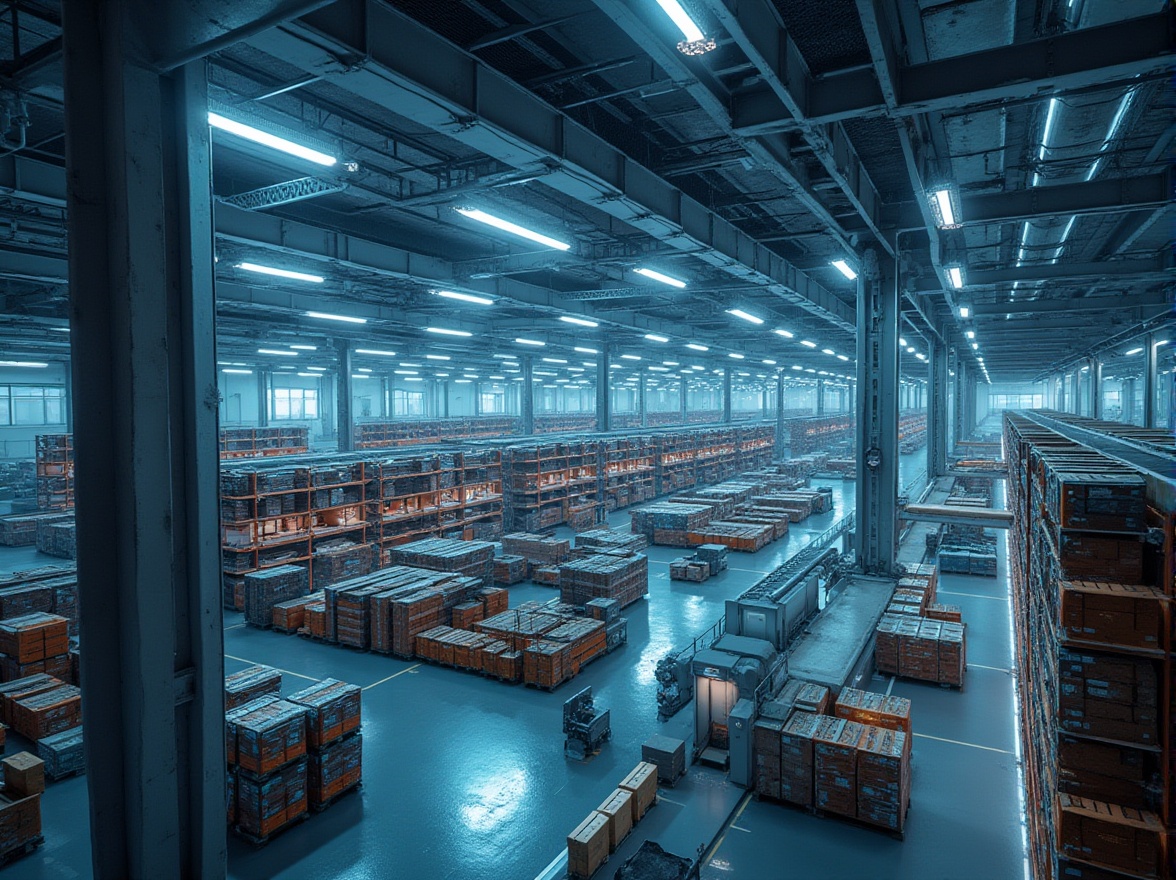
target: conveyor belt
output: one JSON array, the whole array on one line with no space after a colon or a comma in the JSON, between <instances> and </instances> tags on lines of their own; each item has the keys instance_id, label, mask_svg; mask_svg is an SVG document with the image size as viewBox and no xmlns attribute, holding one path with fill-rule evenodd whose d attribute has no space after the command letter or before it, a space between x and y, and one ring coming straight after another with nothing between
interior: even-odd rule
<instances>
[{"instance_id":1,"label":"conveyor belt","mask_svg":"<svg viewBox=\"0 0 1176 880\"><path fill-rule=\"evenodd\" d=\"M907 520L968 525L986 528L1009 528L1012 523L1012 514L1004 510L936 504L912 504L905 507L899 512L900 519Z\"/></svg>"}]
</instances>

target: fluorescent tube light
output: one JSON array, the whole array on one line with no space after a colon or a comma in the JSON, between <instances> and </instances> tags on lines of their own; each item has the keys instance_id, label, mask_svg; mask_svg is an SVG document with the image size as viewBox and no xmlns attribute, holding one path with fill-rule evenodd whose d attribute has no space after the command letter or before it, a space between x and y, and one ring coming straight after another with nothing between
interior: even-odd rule
<instances>
[{"instance_id":1,"label":"fluorescent tube light","mask_svg":"<svg viewBox=\"0 0 1176 880\"><path fill-rule=\"evenodd\" d=\"M565 359L549 357L545 357L541 360L546 363L562 364L566 364L569 362Z\"/></svg>"},{"instance_id":2,"label":"fluorescent tube light","mask_svg":"<svg viewBox=\"0 0 1176 880\"><path fill-rule=\"evenodd\" d=\"M950 282L955 289L960 289L963 285L962 272L960 267L956 266L952 266L947 268L947 273Z\"/></svg>"},{"instance_id":3,"label":"fluorescent tube light","mask_svg":"<svg viewBox=\"0 0 1176 880\"><path fill-rule=\"evenodd\" d=\"M656 334L645 334L644 339L655 342L662 343L669 343L669 338Z\"/></svg>"},{"instance_id":4,"label":"fluorescent tube light","mask_svg":"<svg viewBox=\"0 0 1176 880\"><path fill-rule=\"evenodd\" d=\"M354 380L364 380L372 378L371 376L364 374L354 374L350 377Z\"/></svg>"},{"instance_id":5,"label":"fluorescent tube light","mask_svg":"<svg viewBox=\"0 0 1176 880\"><path fill-rule=\"evenodd\" d=\"M907 350L908 353L912 353L912 355L915 351L915 347L908 346L906 350Z\"/></svg>"},{"instance_id":6,"label":"fluorescent tube light","mask_svg":"<svg viewBox=\"0 0 1176 880\"><path fill-rule=\"evenodd\" d=\"M727 313L757 325L764 323L763 319L737 308L725 310Z\"/></svg>"},{"instance_id":7,"label":"fluorescent tube light","mask_svg":"<svg viewBox=\"0 0 1176 880\"><path fill-rule=\"evenodd\" d=\"M972 343L972 347L974 350L978 349L978 343L974 342Z\"/></svg>"},{"instance_id":8,"label":"fluorescent tube light","mask_svg":"<svg viewBox=\"0 0 1176 880\"><path fill-rule=\"evenodd\" d=\"M435 295L444 298L484 305L493 305L495 301L488 297L458 292L441 290L433 292Z\"/></svg>"},{"instance_id":9,"label":"fluorescent tube light","mask_svg":"<svg viewBox=\"0 0 1176 880\"><path fill-rule=\"evenodd\" d=\"M256 353L280 356L287 356L294 357L298 356L298 353L294 351L286 350L263 348L259 348Z\"/></svg>"},{"instance_id":10,"label":"fluorescent tube light","mask_svg":"<svg viewBox=\"0 0 1176 880\"><path fill-rule=\"evenodd\" d=\"M623 359L638 361L642 358L639 356L629 354L623 354L619 356Z\"/></svg>"},{"instance_id":11,"label":"fluorescent tube light","mask_svg":"<svg viewBox=\"0 0 1176 880\"><path fill-rule=\"evenodd\" d=\"M570 249L571 245L518 225L506 220L477 209L465 208L456 208L457 212L469 218L501 230L546 246L555 249L566 251Z\"/></svg>"},{"instance_id":12,"label":"fluorescent tube light","mask_svg":"<svg viewBox=\"0 0 1176 880\"><path fill-rule=\"evenodd\" d=\"M856 279L857 275L857 272L851 268L845 260L840 259L832 261L832 265L840 271L847 279L852 280Z\"/></svg>"},{"instance_id":13,"label":"fluorescent tube light","mask_svg":"<svg viewBox=\"0 0 1176 880\"><path fill-rule=\"evenodd\" d=\"M559 316L559 320L566 323L592 328L595 328L599 326L598 322L593 321L572 316Z\"/></svg>"},{"instance_id":14,"label":"fluorescent tube light","mask_svg":"<svg viewBox=\"0 0 1176 880\"><path fill-rule=\"evenodd\" d=\"M900 347L906 347L908 343L907 342L904 338L900 336L898 341Z\"/></svg>"},{"instance_id":15,"label":"fluorescent tube light","mask_svg":"<svg viewBox=\"0 0 1176 880\"><path fill-rule=\"evenodd\" d=\"M392 372L396 375L418 375L418 371L410 370L395 370Z\"/></svg>"},{"instance_id":16,"label":"fluorescent tube light","mask_svg":"<svg viewBox=\"0 0 1176 880\"><path fill-rule=\"evenodd\" d=\"M817 344L811 341L807 340L801 340L800 344L806 347L815 349L817 346Z\"/></svg>"},{"instance_id":17,"label":"fluorescent tube light","mask_svg":"<svg viewBox=\"0 0 1176 880\"><path fill-rule=\"evenodd\" d=\"M405 377L404 381L408 381L417 382L424 381L422 377Z\"/></svg>"},{"instance_id":18,"label":"fluorescent tube light","mask_svg":"<svg viewBox=\"0 0 1176 880\"><path fill-rule=\"evenodd\" d=\"M727 353L730 358L741 360L745 358L744 354L736 353Z\"/></svg>"},{"instance_id":19,"label":"fluorescent tube light","mask_svg":"<svg viewBox=\"0 0 1176 880\"><path fill-rule=\"evenodd\" d=\"M1132 356L1141 353L1144 349L1141 347L1137 347L1132 349L1125 352L1125 356Z\"/></svg>"},{"instance_id":20,"label":"fluorescent tube light","mask_svg":"<svg viewBox=\"0 0 1176 880\"><path fill-rule=\"evenodd\" d=\"M252 375L252 370L245 369L225 368L221 372L229 374ZM297 375L315 376L315 373L309 373L307 374L301 373Z\"/></svg>"},{"instance_id":21,"label":"fluorescent tube light","mask_svg":"<svg viewBox=\"0 0 1176 880\"><path fill-rule=\"evenodd\" d=\"M425 358L429 360L446 361L452 360L450 356L429 354L425 354Z\"/></svg>"},{"instance_id":22,"label":"fluorescent tube light","mask_svg":"<svg viewBox=\"0 0 1176 880\"><path fill-rule=\"evenodd\" d=\"M463 373L463 378L476 379L480 378L479 374L467 373Z\"/></svg>"},{"instance_id":23,"label":"fluorescent tube light","mask_svg":"<svg viewBox=\"0 0 1176 880\"><path fill-rule=\"evenodd\" d=\"M300 377L313 378L322 378L320 374L316 372L299 372L295 374ZM242 371L245 372L250 372L248 371Z\"/></svg>"},{"instance_id":24,"label":"fluorescent tube light","mask_svg":"<svg viewBox=\"0 0 1176 880\"><path fill-rule=\"evenodd\" d=\"M799 365L792 365L791 369L795 371L803 371L803 366Z\"/></svg>"},{"instance_id":25,"label":"fluorescent tube light","mask_svg":"<svg viewBox=\"0 0 1176 880\"><path fill-rule=\"evenodd\" d=\"M776 334L786 338L794 338L794 334L787 330L779 328L772 330Z\"/></svg>"},{"instance_id":26,"label":"fluorescent tube light","mask_svg":"<svg viewBox=\"0 0 1176 880\"><path fill-rule=\"evenodd\" d=\"M933 192L932 195L934 203L938 210L939 218L941 227L952 227L956 225L956 219L949 189L944 188Z\"/></svg>"},{"instance_id":27,"label":"fluorescent tube light","mask_svg":"<svg viewBox=\"0 0 1176 880\"><path fill-rule=\"evenodd\" d=\"M395 356L397 352L389 350L361 349L356 349L353 351L357 354L361 354L379 356Z\"/></svg>"},{"instance_id":28,"label":"fluorescent tube light","mask_svg":"<svg viewBox=\"0 0 1176 880\"><path fill-rule=\"evenodd\" d=\"M822 352L826 354L831 356L835 356L836 353L831 349L827 348L823 349L822 348Z\"/></svg>"},{"instance_id":29,"label":"fluorescent tube light","mask_svg":"<svg viewBox=\"0 0 1176 880\"><path fill-rule=\"evenodd\" d=\"M777 364L777 361L768 359L763 359L761 362L766 365L773 366Z\"/></svg>"},{"instance_id":30,"label":"fluorescent tube light","mask_svg":"<svg viewBox=\"0 0 1176 880\"><path fill-rule=\"evenodd\" d=\"M318 351L318 346L314 345L292 345L289 347L297 351Z\"/></svg>"},{"instance_id":31,"label":"fluorescent tube light","mask_svg":"<svg viewBox=\"0 0 1176 880\"><path fill-rule=\"evenodd\" d=\"M686 347L695 351L705 352L710 350L707 346L694 343L687 343Z\"/></svg>"},{"instance_id":32,"label":"fluorescent tube light","mask_svg":"<svg viewBox=\"0 0 1176 880\"><path fill-rule=\"evenodd\" d=\"M335 157L261 130L252 126L233 120L213 112L208 112L208 122L213 127L278 151L325 166L334 166L338 161Z\"/></svg>"},{"instance_id":33,"label":"fluorescent tube light","mask_svg":"<svg viewBox=\"0 0 1176 880\"><path fill-rule=\"evenodd\" d=\"M441 335L445 335L461 337L471 337L473 334L467 331L435 327L427 327L424 329L428 332Z\"/></svg>"},{"instance_id":34,"label":"fluorescent tube light","mask_svg":"<svg viewBox=\"0 0 1176 880\"><path fill-rule=\"evenodd\" d=\"M364 368L360 367L362 368L357 368L356 371L362 373L371 373L373 369L369 368Z\"/></svg>"},{"instance_id":35,"label":"fluorescent tube light","mask_svg":"<svg viewBox=\"0 0 1176 880\"><path fill-rule=\"evenodd\" d=\"M243 262L236 265L237 268L256 273L289 279L318 283L324 282L324 277L317 275L261 265L250 262Z\"/></svg>"},{"instance_id":36,"label":"fluorescent tube light","mask_svg":"<svg viewBox=\"0 0 1176 880\"><path fill-rule=\"evenodd\" d=\"M323 372L327 371L327 367L313 366L309 366L305 368L310 371Z\"/></svg>"},{"instance_id":37,"label":"fluorescent tube light","mask_svg":"<svg viewBox=\"0 0 1176 880\"><path fill-rule=\"evenodd\" d=\"M546 345L546 342L524 338L516 338L514 341L519 344L542 347Z\"/></svg>"},{"instance_id":38,"label":"fluorescent tube light","mask_svg":"<svg viewBox=\"0 0 1176 880\"><path fill-rule=\"evenodd\" d=\"M586 354L599 354L598 350L592 348L584 347L575 346L573 351Z\"/></svg>"},{"instance_id":39,"label":"fluorescent tube light","mask_svg":"<svg viewBox=\"0 0 1176 880\"><path fill-rule=\"evenodd\" d=\"M447 378L451 375L447 372L438 372L433 375L439 378Z\"/></svg>"},{"instance_id":40,"label":"fluorescent tube light","mask_svg":"<svg viewBox=\"0 0 1176 880\"><path fill-rule=\"evenodd\" d=\"M975 338L975 332L972 330L967 330L965 336L970 340Z\"/></svg>"},{"instance_id":41,"label":"fluorescent tube light","mask_svg":"<svg viewBox=\"0 0 1176 880\"><path fill-rule=\"evenodd\" d=\"M970 311L969 307L961 305L959 308L959 317L965 319L969 317Z\"/></svg>"},{"instance_id":42,"label":"fluorescent tube light","mask_svg":"<svg viewBox=\"0 0 1176 880\"><path fill-rule=\"evenodd\" d=\"M686 41L691 42L701 41L705 39L704 35L697 25L677 0L654 0L678 28Z\"/></svg>"},{"instance_id":43,"label":"fluorescent tube light","mask_svg":"<svg viewBox=\"0 0 1176 880\"><path fill-rule=\"evenodd\" d=\"M363 318L326 313L315 311L309 311L304 314L309 317L326 320L331 320L350 323L363 324L367 324L367 319Z\"/></svg>"},{"instance_id":44,"label":"fluorescent tube light","mask_svg":"<svg viewBox=\"0 0 1176 880\"><path fill-rule=\"evenodd\" d=\"M647 268L638 268L634 270L636 273L651 279L679 289L687 287L686 282Z\"/></svg>"}]
</instances>

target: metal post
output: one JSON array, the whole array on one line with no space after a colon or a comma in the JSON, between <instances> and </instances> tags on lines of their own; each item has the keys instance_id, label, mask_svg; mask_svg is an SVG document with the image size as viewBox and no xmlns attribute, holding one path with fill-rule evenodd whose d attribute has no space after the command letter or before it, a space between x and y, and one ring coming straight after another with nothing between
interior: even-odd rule
<instances>
[{"instance_id":1,"label":"metal post","mask_svg":"<svg viewBox=\"0 0 1176 880\"><path fill-rule=\"evenodd\" d=\"M1121 420L1126 423L1130 424L1134 422L1135 398L1135 380L1132 378L1126 378L1121 381L1120 395L1121 399Z\"/></svg>"},{"instance_id":2,"label":"metal post","mask_svg":"<svg viewBox=\"0 0 1176 880\"><path fill-rule=\"evenodd\" d=\"M440 383L442 394L442 409L443 417L447 419L450 418L450 397L449 393L450 389L450 384L447 378L444 382Z\"/></svg>"},{"instance_id":3,"label":"metal post","mask_svg":"<svg viewBox=\"0 0 1176 880\"><path fill-rule=\"evenodd\" d=\"M893 574L897 549L896 500L898 496L898 409L899 365L898 342L899 294L894 259L871 249L865 253L858 279L857 302L857 369L859 393L857 422L856 549L859 568L865 573L886 576Z\"/></svg>"},{"instance_id":4,"label":"metal post","mask_svg":"<svg viewBox=\"0 0 1176 880\"><path fill-rule=\"evenodd\" d=\"M968 438L965 426L965 398L966 376L968 369L967 364L957 356L956 363L954 391L954 438L956 445Z\"/></svg>"},{"instance_id":5,"label":"metal post","mask_svg":"<svg viewBox=\"0 0 1176 880\"><path fill-rule=\"evenodd\" d=\"M647 401L646 397L647 391L646 385L647 381L647 374L643 367L638 370L639 384L639 390L638 403L640 422L640 427L643 428L647 427Z\"/></svg>"},{"instance_id":6,"label":"metal post","mask_svg":"<svg viewBox=\"0 0 1176 880\"><path fill-rule=\"evenodd\" d=\"M351 452L354 448L353 387L353 368L351 347L349 340L341 339L336 341L337 360L338 364L336 392L337 433L338 437L337 448L339 452Z\"/></svg>"},{"instance_id":7,"label":"metal post","mask_svg":"<svg viewBox=\"0 0 1176 880\"><path fill-rule=\"evenodd\" d=\"M785 438L784 400L785 396L783 373L778 371L776 379L776 415L775 448L777 456L784 456Z\"/></svg>"},{"instance_id":8,"label":"metal post","mask_svg":"<svg viewBox=\"0 0 1176 880\"><path fill-rule=\"evenodd\" d=\"M722 422L729 425L732 421L732 371L729 365L724 368L722 398Z\"/></svg>"},{"instance_id":9,"label":"metal post","mask_svg":"<svg viewBox=\"0 0 1176 880\"><path fill-rule=\"evenodd\" d=\"M825 410L825 381L818 378L816 388L816 415L823 415Z\"/></svg>"},{"instance_id":10,"label":"metal post","mask_svg":"<svg viewBox=\"0 0 1176 880\"><path fill-rule=\"evenodd\" d=\"M474 415L478 416L482 415L481 393L480 394L481 385L480 381L475 381L473 384L473 399Z\"/></svg>"},{"instance_id":11,"label":"metal post","mask_svg":"<svg viewBox=\"0 0 1176 880\"><path fill-rule=\"evenodd\" d=\"M1144 388L1143 427L1150 428L1155 425L1157 372L1156 341L1154 333L1148 333L1144 340Z\"/></svg>"},{"instance_id":12,"label":"metal post","mask_svg":"<svg viewBox=\"0 0 1176 880\"><path fill-rule=\"evenodd\" d=\"M520 389L520 403L522 422L522 433L526 436L534 435L534 419L533 356L524 354L521 358L523 380Z\"/></svg>"},{"instance_id":13,"label":"metal post","mask_svg":"<svg viewBox=\"0 0 1176 880\"><path fill-rule=\"evenodd\" d=\"M1102 419L1103 401L1102 377L1103 371L1103 365L1101 359L1093 356L1090 360L1090 379L1091 383L1090 394L1090 416L1096 419Z\"/></svg>"},{"instance_id":14,"label":"metal post","mask_svg":"<svg viewBox=\"0 0 1176 880\"><path fill-rule=\"evenodd\" d=\"M73 390L72 367L68 363L64 372L64 389L63 412L66 433L73 433L73 401L74 397Z\"/></svg>"},{"instance_id":15,"label":"metal post","mask_svg":"<svg viewBox=\"0 0 1176 880\"><path fill-rule=\"evenodd\" d=\"M927 445L927 470L929 479L944 475L947 470L947 385L948 375L946 346L932 337L929 345L928 372Z\"/></svg>"},{"instance_id":16,"label":"metal post","mask_svg":"<svg viewBox=\"0 0 1176 880\"><path fill-rule=\"evenodd\" d=\"M611 413L612 409L610 376L611 356L611 349L607 346L602 346L598 361L596 391L597 432L611 432Z\"/></svg>"},{"instance_id":17,"label":"metal post","mask_svg":"<svg viewBox=\"0 0 1176 880\"><path fill-rule=\"evenodd\" d=\"M218 522L217 394L210 153L205 64L196 61L162 77L145 57L134 3L80 1L63 5L66 151L73 383L80 401L75 413L77 556L81 637L87 654L81 668L92 863L94 877L214 877L226 874L223 649Z\"/></svg>"},{"instance_id":18,"label":"metal post","mask_svg":"<svg viewBox=\"0 0 1176 880\"><path fill-rule=\"evenodd\" d=\"M680 377L680 404L681 422L684 426L688 421L687 386L687 379L684 372Z\"/></svg>"},{"instance_id":19,"label":"metal post","mask_svg":"<svg viewBox=\"0 0 1176 880\"><path fill-rule=\"evenodd\" d=\"M1070 402L1070 411L1077 416L1080 412L1080 371L1076 369L1071 378L1071 387L1068 394L1068 398Z\"/></svg>"},{"instance_id":20,"label":"metal post","mask_svg":"<svg viewBox=\"0 0 1176 880\"><path fill-rule=\"evenodd\" d=\"M257 423L258 427L267 427L269 423L269 372L259 369L257 375L257 396L258 414Z\"/></svg>"}]
</instances>

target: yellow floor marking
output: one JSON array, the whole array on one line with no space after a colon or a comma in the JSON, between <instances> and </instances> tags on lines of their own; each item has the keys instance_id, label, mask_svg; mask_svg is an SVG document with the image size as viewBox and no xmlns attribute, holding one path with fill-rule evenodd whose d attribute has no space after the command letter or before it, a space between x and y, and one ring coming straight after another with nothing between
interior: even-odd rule
<instances>
[{"instance_id":1,"label":"yellow floor marking","mask_svg":"<svg viewBox=\"0 0 1176 880\"><path fill-rule=\"evenodd\" d=\"M912 736L923 738L969 747L982 750L990 751L1002 754L1014 754L1007 750L970 743L916 732Z\"/></svg>"},{"instance_id":2,"label":"yellow floor marking","mask_svg":"<svg viewBox=\"0 0 1176 880\"><path fill-rule=\"evenodd\" d=\"M402 675L413 671L420 667L422 664L418 663L367 686L363 687L362 690L367 690L373 688L378 685L385 683Z\"/></svg>"},{"instance_id":3,"label":"yellow floor marking","mask_svg":"<svg viewBox=\"0 0 1176 880\"><path fill-rule=\"evenodd\" d=\"M290 675L311 681L318 681L321 679L277 667L270 666L272 668L286 675ZM255 661L239 657L233 655L225 654L226 658L253 665L270 665L268 664L259 664Z\"/></svg>"},{"instance_id":4,"label":"yellow floor marking","mask_svg":"<svg viewBox=\"0 0 1176 880\"><path fill-rule=\"evenodd\" d=\"M706 855L702 861L704 865L711 862L725 840L727 831L725 829L722 834L715 843L711 850ZM751 792L747 792L744 796L728 827L734 827L734 823L739 819L751 798Z\"/></svg>"}]
</instances>

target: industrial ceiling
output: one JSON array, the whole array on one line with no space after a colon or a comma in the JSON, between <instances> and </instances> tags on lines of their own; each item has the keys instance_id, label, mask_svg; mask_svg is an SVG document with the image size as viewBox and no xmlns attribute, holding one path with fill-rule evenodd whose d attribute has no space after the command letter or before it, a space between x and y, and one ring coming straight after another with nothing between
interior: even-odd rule
<instances>
[{"instance_id":1,"label":"industrial ceiling","mask_svg":"<svg viewBox=\"0 0 1176 880\"><path fill-rule=\"evenodd\" d=\"M939 336L994 382L1030 380L1071 367L1094 352L1117 357L1142 333L1172 320L1171 12L1161 0L681 0L680 6L705 39L692 42L659 0L339 0L221 49L208 59L213 112L335 157L330 166L280 153L219 128L214 133L219 341L225 358L251 357L267 342L318 341L323 355L340 335L386 351L447 353L471 369L490 369L493 355L535 351L574 364L607 344L647 365L697 366L699 374L733 363L753 379L781 370L853 377L856 280L867 248L896 256L904 299L904 375L922 376L928 339ZM0 157L0 342L16 351L65 353L66 293L60 4L39 0L0 5L0 91L7 105ZM561 247L529 240L476 219L487 214L542 234ZM273 277L239 268L248 262L306 273L323 281ZM364 324L315 320L308 311L365 318ZM638 269L685 283L676 287Z\"/></svg>"}]
</instances>

